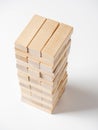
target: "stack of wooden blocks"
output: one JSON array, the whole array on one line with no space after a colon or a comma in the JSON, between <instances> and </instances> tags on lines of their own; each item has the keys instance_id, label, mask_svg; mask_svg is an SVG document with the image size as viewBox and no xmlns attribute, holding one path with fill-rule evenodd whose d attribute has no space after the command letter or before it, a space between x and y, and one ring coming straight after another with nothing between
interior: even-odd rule
<instances>
[{"instance_id":1,"label":"stack of wooden blocks","mask_svg":"<svg viewBox=\"0 0 98 130\"><path fill-rule=\"evenodd\" d=\"M71 43L71 36L73 29L71 26L61 23L36 15L35 15L18 38L16 41L15 46L15 52L18 71L19 82L21 87L22 99L23 101L39 108L50 113L52 113L56 105L63 93L65 89L67 81L67 73L66 69L68 64L67 61Z\"/></svg>"}]
</instances>

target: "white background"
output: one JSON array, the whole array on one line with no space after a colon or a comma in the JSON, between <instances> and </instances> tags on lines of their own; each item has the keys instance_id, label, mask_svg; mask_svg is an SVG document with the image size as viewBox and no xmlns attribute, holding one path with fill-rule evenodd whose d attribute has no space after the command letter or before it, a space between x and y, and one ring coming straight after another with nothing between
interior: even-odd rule
<instances>
[{"instance_id":1,"label":"white background","mask_svg":"<svg viewBox=\"0 0 98 130\"><path fill-rule=\"evenodd\" d=\"M0 130L61 130L98 130L98 1L96 0L44 0L40 1L36 0L0 0ZM20 90L18 82L15 58L14 53L14 45L15 41L19 35L26 25L30 20L34 14L38 14L70 25L74 26L74 32L72 36L72 44L70 53L69 58L69 64L68 68L69 78L66 91L58 104L53 115L44 112L37 109L26 104L21 102L20 97Z\"/></svg>"}]
</instances>

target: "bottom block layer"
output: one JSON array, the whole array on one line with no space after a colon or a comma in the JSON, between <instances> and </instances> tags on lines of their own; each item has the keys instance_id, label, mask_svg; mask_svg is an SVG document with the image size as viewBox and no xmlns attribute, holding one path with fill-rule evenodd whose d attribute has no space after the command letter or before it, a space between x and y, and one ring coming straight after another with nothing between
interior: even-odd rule
<instances>
[{"instance_id":1,"label":"bottom block layer","mask_svg":"<svg viewBox=\"0 0 98 130\"><path fill-rule=\"evenodd\" d=\"M26 97L22 96L22 98L21 98L23 102L27 103L37 108L47 112L49 113L53 113L54 110L56 105L57 104L65 89L65 88L64 86L61 90L61 92L60 92L56 101L53 107L54 108L49 109L51 108L46 107L39 103L29 99Z\"/></svg>"}]
</instances>

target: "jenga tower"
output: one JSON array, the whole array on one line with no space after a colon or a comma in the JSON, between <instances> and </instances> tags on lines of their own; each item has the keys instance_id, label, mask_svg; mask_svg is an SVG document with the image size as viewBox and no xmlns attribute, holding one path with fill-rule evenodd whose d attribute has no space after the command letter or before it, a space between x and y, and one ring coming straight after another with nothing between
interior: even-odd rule
<instances>
[{"instance_id":1,"label":"jenga tower","mask_svg":"<svg viewBox=\"0 0 98 130\"><path fill-rule=\"evenodd\" d=\"M35 15L18 38L16 41L15 46L15 52L17 65L19 82L21 89L21 96L23 101L39 108L50 113L52 113L56 105L63 93L66 87L67 79L68 79L67 72L66 67L67 69L67 61L71 43L71 36L73 29L71 26L49 19L36 15Z\"/></svg>"}]
</instances>

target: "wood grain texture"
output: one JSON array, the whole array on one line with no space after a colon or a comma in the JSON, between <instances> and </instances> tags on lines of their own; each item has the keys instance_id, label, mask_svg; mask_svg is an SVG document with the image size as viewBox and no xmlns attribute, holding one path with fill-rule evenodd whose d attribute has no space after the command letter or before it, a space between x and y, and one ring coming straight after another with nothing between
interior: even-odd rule
<instances>
[{"instance_id":1,"label":"wood grain texture","mask_svg":"<svg viewBox=\"0 0 98 130\"><path fill-rule=\"evenodd\" d=\"M34 95L35 96L31 98L36 98L36 95L39 99L40 97L42 101L43 100L49 103L50 102L51 103L50 106L52 104L53 106L53 102L54 104L56 97L57 99L57 96L61 90L62 88L62 84L66 82L67 81L65 77L64 79L65 75L62 80L60 82L58 86L53 94L50 94L45 92L41 89L37 89L35 85L31 86L30 88L24 87L21 86L21 88L24 93L25 94L32 95L30 96Z\"/></svg>"},{"instance_id":2,"label":"wood grain texture","mask_svg":"<svg viewBox=\"0 0 98 130\"><path fill-rule=\"evenodd\" d=\"M23 66L28 67L27 59L26 61L25 61L18 59L16 59L16 63Z\"/></svg>"},{"instance_id":3,"label":"wood grain texture","mask_svg":"<svg viewBox=\"0 0 98 130\"><path fill-rule=\"evenodd\" d=\"M39 109L49 113L51 114L51 112L52 114L51 109L44 107L39 103L33 101L23 96L22 95L21 100L26 103Z\"/></svg>"},{"instance_id":4,"label":"wood grain texture","mask_svg":"<svg viewBox=\"0 0 98 130\"><path fill-rule=\"evenodd\" d=\"M42 57L46 58L50 58L51 60L55 60L53 59L57 56L56 55L60 50L60 49L65 41L67 41L65 44L67 44L69 37L71 35L73 28L69 26L64 24L60 24L59 26L53 35L50 39L47 44L43 49L41 53L42 53Z\"/></svg>"},{"instance_id":5,"label":"wood grain texture","mask_svg":"<svg viewBox=\"0 0 98 130\"><path fill-rule=\"evenodd\" d=\"M61 84L61 88L59 92L57 93L57 97L55 99L53 104L52 105L48 103L50 102L47 103L46 101L37 99L35 95L33 100L32 96L27 94L27 95L23 93L22 94L22 101L23 101L30 104L31 105L32 105L38 108L39 109L46 111L49 113L53 113L54 110L56 105L60 99L60 98L62 95L65 89L66 81ZM28 92L29 94L29 91Z\"/></svg>"},{"instance_id":6,"label":"wood grain texture","mask_svg":"<svg viewBox=\"0 0 98 130\"><path fill-rule=\"evenodd\" d=\"M16 41L15 47L19 49L27 52L27 48L31 41L40 29L44 22L45 22L46 18L36 15L31 19L31 20L29 24L28 24L24 30L20 35Z\"/></svg>"},{"instance_id":7,"label":"wood grain texture","mask_svg":"<svg viewBox=\"0 0 98 130\"><path fill-rule=\"evenodd\" d=\"M30 44L28 48L29 48L29 53L34 56L40 58L40 53L41 51L44 47L48 41L49 39L52 35L58 26L58 22L48 19L47 19L44 24L39 31L35 37Z\"/></svg>"},{"instance_id":8,"label":"wood grain texture","mask_svg":"<svg viewBox=\"0 0 98 130\"><path fill-rule=\"evenodd\" d=\"M28 65L29 63L28 67L29 65L36 69L39 69L40 67L40 62L39 61L32 58L33 59L28 58Z\"/></svg>"},{"instance_id":9,"label":"wood grain texture","mask_svg":"<svg viewBox=\"0 0 98 130\"><path fill-rule=\"evenodd\" d=\"M22 71L27 73L28 72L28 68L25 66L18 64L16 64L17 69L21 70Z\"/></svg>"}]
</instances>

